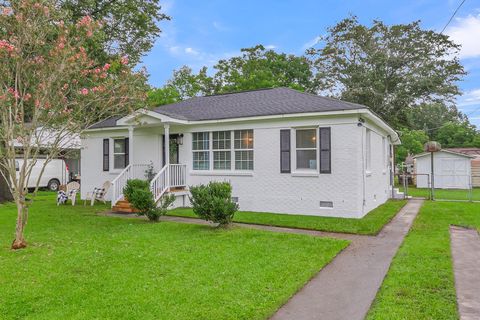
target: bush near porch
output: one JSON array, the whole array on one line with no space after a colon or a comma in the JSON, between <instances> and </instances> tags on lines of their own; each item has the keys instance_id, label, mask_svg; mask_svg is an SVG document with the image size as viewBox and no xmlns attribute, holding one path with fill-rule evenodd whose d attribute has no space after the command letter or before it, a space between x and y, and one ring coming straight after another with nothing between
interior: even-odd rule
<instances>
[{"instance_id":1,"label":"bush near porch","mask_svg":"<svg viewBox=\"0 0 480 320\"><path fill-rule=\"evenodd\" d=\"M391 220L406 203L404 200L390 200L370 212L364 217L360 219L311 216L301 215L279 214L260 212L254 212L240 211L236 213L233 219L234 222L285 227L309 229L321 231L371 235L375 235L379 233L385 224ZM193 212L191 208L178 208L170 211L166 214L173 216L190 217L196 218L197 217Z\"/></svg>"},{"instance_id":2,"label":"bush near porch","mask_svg":"<svg viewBox=\"0 0 480 320\"><path fill-rule=\"evenodd\" d=\"M205 226L165 222L153 224L140 219L112 218L95 214L108 209L105 205L87 206L55 206L55 195L47 194L38 197L32 207L26 233L29 248L15 252L9 249L15 224L15 207L10 204L0 206L0 319L234 319L266 319L273 313L341 250L347 246L349 242L298 235L273 233L242 228L216 229Z\"/></svg>"}]
</instances>

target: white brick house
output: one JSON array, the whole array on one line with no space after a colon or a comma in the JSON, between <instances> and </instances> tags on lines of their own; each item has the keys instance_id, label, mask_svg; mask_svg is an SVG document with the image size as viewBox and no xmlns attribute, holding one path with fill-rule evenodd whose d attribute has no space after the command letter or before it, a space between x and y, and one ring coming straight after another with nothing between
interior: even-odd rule
<instances>
[{"instance_id":1,"label":"white brick house","mask_svg":"<svg viewBox=\"0 0 480 320\"><path fill-rule=\"evenodd\" d=\"M151 185L155 196L159 197L173 188L182 188L214 180L231 181L233 188L233 195L243 211L346 217L361 217L391 197L392 145L401 143L394 130L364 106L304 93L285 88L277 88L194 98L148 111L144 110L122 118L111 118L91 126L82 138L82 196L107 180L114 182L109 197L113 203L121 199L123 186L128 178L143 178L148 163L153 163L157 174ZM188 205L188 189L177 193L177 205ZM170 143L164 143L164 137L169 137Z\"/></svg>"}]
</instances>

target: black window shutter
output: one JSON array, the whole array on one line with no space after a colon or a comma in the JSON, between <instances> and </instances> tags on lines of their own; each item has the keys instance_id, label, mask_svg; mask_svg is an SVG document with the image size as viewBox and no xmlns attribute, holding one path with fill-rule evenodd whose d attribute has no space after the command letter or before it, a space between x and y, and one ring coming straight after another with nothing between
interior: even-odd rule
<instances>
[{"instance_id":1,"label":"black window shutter","mask_svg":"<svg viewBox=\"0 0 480 320\"><path fill-rule=\"evenodd\" d=\"M290 129L282 129L284 130L280 130L280 172L283 173L290 173L291 171L291 163L290 146L291 142L290 141L291 137L290 136Z\"/></svg>"},{"instance_id":2,"label":"black window shutter","mask_svg":"<svg viewBox=\"0 0 480 320\"><path fill-rule=\"evenodd\" d=\"M319 128L320 145L319 146L320 173L331 173L331 128L327 127Z\"/></svg>"},{"instance_id":3,"label":"black window shutter","mask_svg":"<svg viewBox=\"0 0 480 320\"><path fill-rule=\"evenodd\" d=\"M109 171L109 139L103 139L103 171Z\"/></svg>"},{"instance_id":4,"label":"black window shutter","mask_svg":"<svg viewBox=\"0 0 480 320\"><path fill-rule=\"evenodd\" d=\"M125 166L126 168L129 164L129 138L125 138Z\"/></svg>"}]
</instances>

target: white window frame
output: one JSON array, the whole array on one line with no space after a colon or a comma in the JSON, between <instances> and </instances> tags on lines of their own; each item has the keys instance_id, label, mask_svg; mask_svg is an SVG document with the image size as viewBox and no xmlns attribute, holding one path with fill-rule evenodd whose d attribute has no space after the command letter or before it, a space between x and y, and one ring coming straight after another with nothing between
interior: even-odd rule
<instances>
[{"instance_id":1,"label":"white window frame","mask_svg":"<svg viewBox=\"0 0 480 320\"><path fill-rule=\"evenodd\" d=\"M231 171L232 169L232 157L233 151L232 153L233 145L233 140L232 136L233 132L229 130L220 130L218 131L214 131L210 132L211 138L211 166L212 170L219 171ZM229 140L230 144L230 148L218 149L214 149L214 133L216 132L220 132L229 133L230 137ZM215 166L215 152L226 152L231 155L230 156L230 166L229 168L221 169L216 169ZM223 141L228 141L225 139L223 139Z\"/></svg>"},{"instance_id":2,"label":"white window frame","mask_svg":"<svg viewBox=\"0 0 480 320\"><path fill-rule=\"evenodd\" d=\"M246 172L250 172L254 170L255 168L255 161L254 163L255 155L254 149L255 143L255 137L254 130L252 129L240 129L236 130L233 130L232 133L233 147L234 151L233 156L233 167L235 171ZM235 136L235 132L237 132L238 131L251 131L252 133L252 148L241 148L235 148L235 140L236 142ZM251 158L252 164L252 169L237 169L236 165L237 159L236 161L236 156L237 152L248 152L251 151L252 153L252 160ZM245 162L249 161L251 160L247 160Z\"/></svg>"},{"instance_id":3,"label":"white window frame","mask_svg":"<svg viewBox=\"0 0 480 320\"><path fill-rule=\"evenodd\" d=\"M111 152L109 153L111 154L110 159L111 166L110 167L110 172L119 172L123 171L126 167L125 165L121 168L115 168L115 156L118 155L122 155L126 156L126 149L125 140L127 137L123 136L125 137L114 137L110 138L111 144L110 142L111 147L110 145ZM115 140L123 140L124 142L124 152L122 153L115 153Z\"/></svg>"},{"instance_id":4,"label":"white window frame","mask_svg":"<svg viewBox=\"0 0 480 320\"><path fill-rule=\"evenodd\" d=\"M192 138L191 144L192 146L192 170L197 171L203 171L203 172L211 170L213 165L212 158L211 150L212 146L212 137L211 132L205 131L200 131L196 132L192 132L191 136ZM207 133L208 141L208 145L207 149L203 149L195 150L193 149L194 135L194 134L198 134L201 133ZM194 163L194 154L196 153L207 153L208 155L208 168L204 169L195 168ZM200 141L204 141L206 140L202 140Z\"/></svg>"},{"instance_id":5,"label":"white window frame","mask_svg":"<svg viewBox=\"0 0 480 320\"><path fill-rule=\"evenodd\" d=\"M304 173L309 174L315 174L315 175L319 174L319 169L320 171L319 164L319 127L299 127L297 128L293 128L293 138L291 141L291 150L293 150L291 157L292 157L291 162L292 164L293 174L300 174ZM316 169L304 168L297 168L297 152L302 150L315 150ZM304 130L314 130L315 134L315 148L297 148L297 131L301 131Z\"/></svg>"},{"instance_id":6,"label":"white window frame","mask_svg":"<svg viewBox=\"0 0 480 320\"><path fill-rule=\"evenodd\" d=\"M217 175L252 175L255 168L255 162L254 164L255 154L255 129L237 129L235 130L221 130L203 131L199 131L191 132L192 144L191 156L192 162L192 173L200 175L210 175L208 174ZM235 149L235 132L238 131L247 131L247 130L252 132L253 144L252 148L244 149ZM253 156L252 163L253 161L253 169L236 169L235 157L235 153L239 151L251 151ZM213 132L230 132L230 149L213 149ZM214 169L214 151L223 151L230 152L230 169ZM209 139L209 145L208 149L202 150L193 150L193 135L196 133L200 133L202 132L207 132ZM195 169L193 162L193 154L196 152L208 152L209 156L209 169Z\"/></svg>"}]
</instances>

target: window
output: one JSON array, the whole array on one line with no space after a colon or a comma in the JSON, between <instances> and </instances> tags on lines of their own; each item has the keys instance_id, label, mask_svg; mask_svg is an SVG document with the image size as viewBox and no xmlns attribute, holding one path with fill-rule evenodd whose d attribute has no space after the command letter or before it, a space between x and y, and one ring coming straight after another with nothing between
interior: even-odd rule
<instances>
[{"instance_id":1,"label":"window","mask_svg":"<svg viewBox=\"0 0 480 320\"><path fill-rule=\"evenodd\" d=\"M366 129L366 170L369 171L371 170L371 131L370 129Z\"/></svg>"},{"instance_id":2,"label":"window","mask_svg":"<svg viewBox=\"0 0 480 320\"><path fill-rule=\"evenodd\" d=\"M254 166L253 157L253 145L254 143L253 130L238 130L234 132L234 138L235 160L235 170L253 170Z\"/></svg>"},{"instance_id":3,"label":"window","mask_svg":"<svg viewBox=\"0 0 480 320\"><path fill-rule=\"evenodd\" d=\"M226 131L200 132L192 133L193 169L194 170L210 170L211 167L214 170L223 170L228 171L233 170L253 170L253 147L254 141L253 130L239 130L235 131ZM208 141L211 137L212 142ZM231 162L234 161L234 166Z\"/></svg>"},{"instance_id":4,"label":"window","mask_svg":"<svg viewBox=\"0 0 480 320\"><path fill-rule=\"evenodd\" d=\"M319 143L320 155L319 159L320 173L331 173L331 128L327 127L323 128L319 128L319 135L320 139Z\"/></svg>"},{"instance_id":5,"label":"window","mask_svg":"<svg viewBox=\"0 0 480 320\"><path fill-rule=\"evenodd\" d=\"M317 152L316 139L317 135L316 133L316 129L296 129L296 169L317 169Z\"/></svg>"},{"instance_id":6,"label":"window","mask_svg":"<svg viewBox=\"0 0 480 320\"><path fill-rule=\"evenodd\" d=\"M209 132L196 132L192 134L192 139L193 161L193 170L209 170L210 166L209 161L210 157L209 156Z\"/></svg>"},{"instance_id":7,"label":"window","mask_svg":"<svg viewBox=\"0 0 480 320\"><path fill-rule=\"evenodd\" d=\"M218 131L212 133L212 137L213 161L213 170L231 170L231 131Z\"/></svg>"},{"instance_id":8,"label":"window","mask_svg":"<svg viewBox=\"0 0 480 320\"><path fill-rule=\"evenodd\" d=\"M113 155L114 165L114 169L124 169L126 166L126 141L125 137L120 139L113 139L114 144Z\"/></svg>"}]
</instances>

